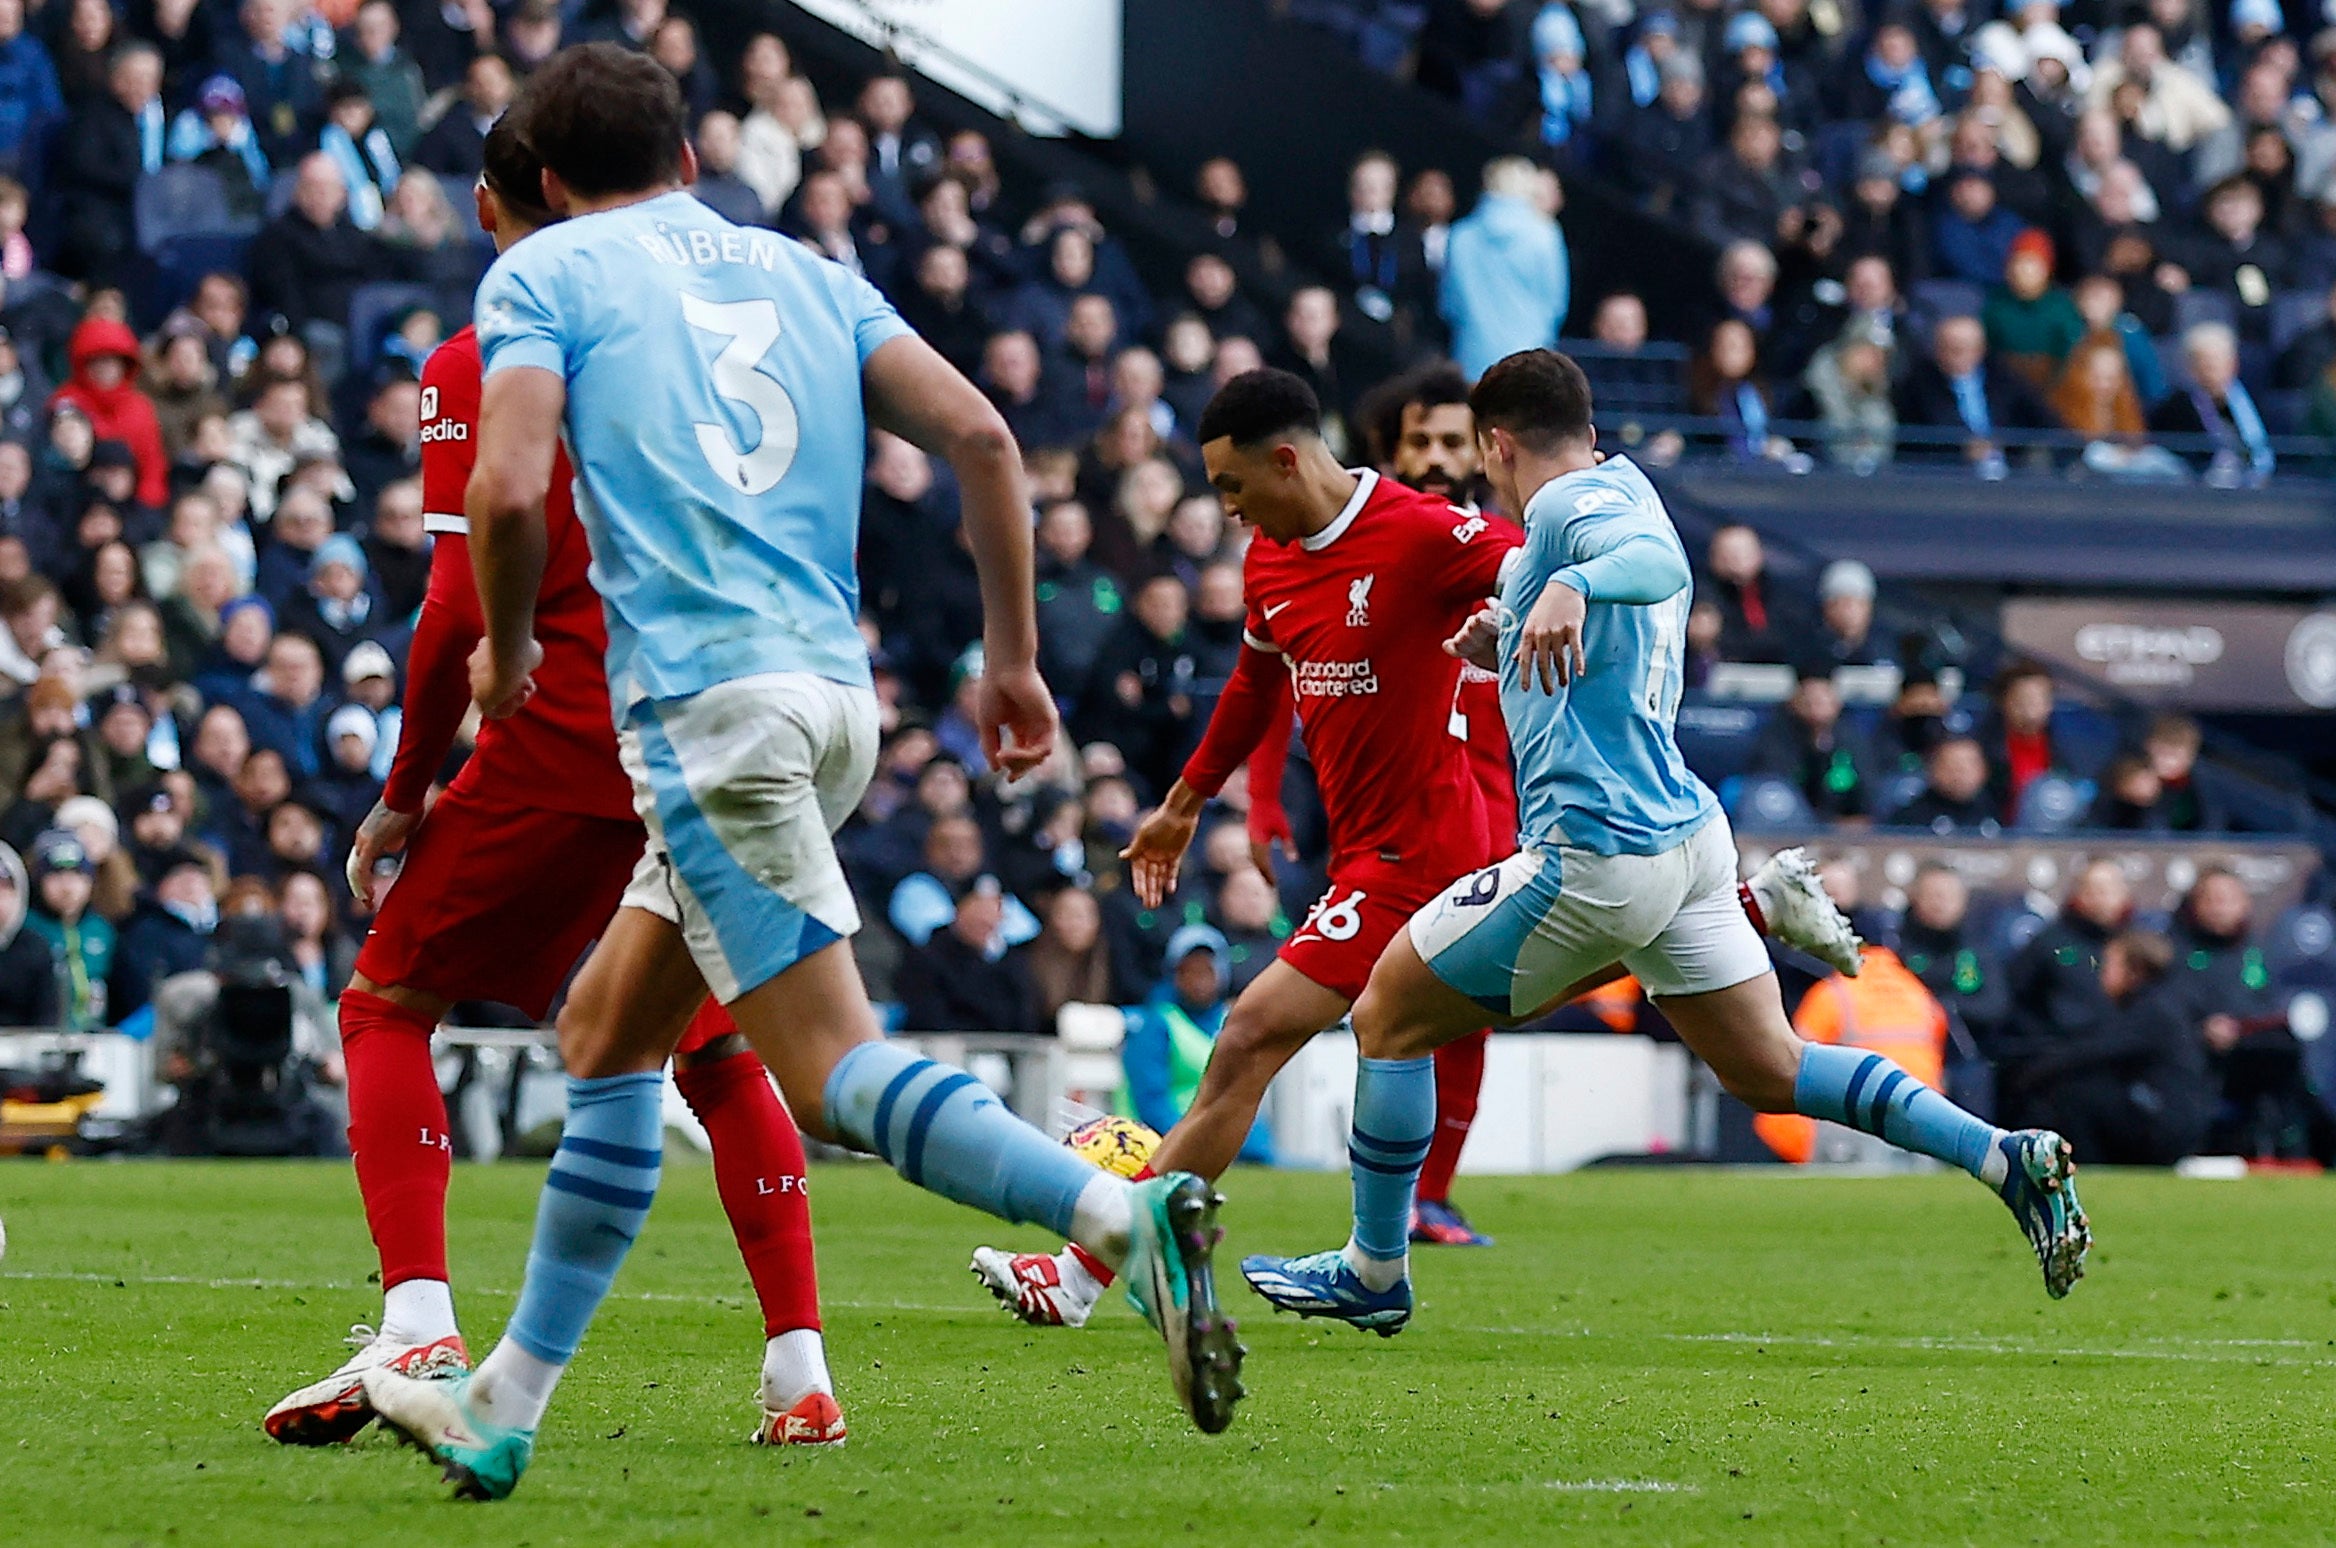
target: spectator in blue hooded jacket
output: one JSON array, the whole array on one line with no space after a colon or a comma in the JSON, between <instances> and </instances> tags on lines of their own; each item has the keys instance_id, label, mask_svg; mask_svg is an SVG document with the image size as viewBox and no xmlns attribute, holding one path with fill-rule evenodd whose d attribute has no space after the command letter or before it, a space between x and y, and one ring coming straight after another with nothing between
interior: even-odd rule
<instances>
[{"instance_id":1,"label":"spectator in blue hooded jacket","mask_svg":"<svg viewBox=\"0 0 2336 1548\"><path fill-rule=\"evenodd\" d=\"M1523 158L1505 157L1489 163L1484 174L1484 193L1473 212L1452 226L1441 290L1441 311L1453 331L1453 354L1471 379L1508 354L1552 344L1562 327L1571 301L1568 250L1553 210L1545 207L1544 174Z\"/></svg>"},{"instance_id":2,"label":"spectator in blue hooded jacket","mask_svg":"<svg viewBox=\"0 0 2336 1548\"><path fill-rule=\"evenodd\" d=\"M362 545L349 534L336 533L320 544L309 561L307 586L287 599L282 616L282 629L311 638L323 653L326 672L336 679L351 652L361 643L381 637L392 624Z\"/></svg>"}]
</instances>

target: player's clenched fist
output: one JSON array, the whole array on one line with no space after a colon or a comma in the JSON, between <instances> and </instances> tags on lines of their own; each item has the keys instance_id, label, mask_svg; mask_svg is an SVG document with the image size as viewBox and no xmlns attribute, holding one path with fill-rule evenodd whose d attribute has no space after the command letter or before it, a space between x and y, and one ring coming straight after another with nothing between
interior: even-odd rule
<instances>
[{"instance_id":1,"label":"player's clenched fist","mask_svg":"<svg viewBox=\"0 0 2336 1548\"><path fill-rule=\"evenodd\" d=\"M1544 693L1554 693L1558 686L1569 684L1584 671L1581 631L1586 615L1587 597L1560 578L1552 577L1529 612L1520 631L1517 656L1521 679L1528 687L1538 680Z\"/></svg>"},{"instance_id":2,"label":"player's clenched fist","mask_svg":"<svg viewBox=\"0 0 2336 1548\"><path fill-rule=\"evenodd\" d=\"M504 719L517 712L536 691L532 674L545 658L541 644L531 637L527 639L514 660L499 660L490 639L481 641L470 656L470 677L473 696L487 719Z\"/></svg>"},{"instance_id":3,"label":"player's clenched fist","mask_svg":"<svg viewBox=\"0 0 2336 1548\"><path fill-rule=\"evenodd\" d=\"M346 863L346 876L353 896L370 908L377 907L375 867L382 858L399 853L405 848L419 819L420 813L399 813L378 800L359 828Z\"/></svg>"},{"instance_id":4,"label":"player's clenched fist","mask_svg":"<svg viewBox=\"0 0 2336 1548\"><path fill-rule=\"evenodd\" d=\"M1450 655L1488 671L1498 671L1499 603L1488 601L1465 621L1460 630L1444 642L1443 649Z\"/></svg>"}]
</instances>

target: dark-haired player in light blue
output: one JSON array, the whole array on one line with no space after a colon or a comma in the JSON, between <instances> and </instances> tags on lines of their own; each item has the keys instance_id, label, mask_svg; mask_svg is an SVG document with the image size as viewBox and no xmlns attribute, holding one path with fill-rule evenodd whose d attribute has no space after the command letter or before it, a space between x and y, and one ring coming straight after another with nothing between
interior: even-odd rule
<instances>
[{"instance_id":1,"label":"dark-haired player in light blue","mask_svg":"<svg viewBox=\"0 0 2336 1548\"><path fill-rule=\"evenodd\" d=\"M1058 734L1051 697L1036 670L1029 498L1014 441L994 409L860 278L769 232L732 226L685 191L695 172L678 87L653 61L610 45L568 49L539 71L518 108L520 131L543 164L546 205L570 218L504 254L481 283L476 313L485 371L478 454L466 504L486 637L472 663L473 693L490 716L523 704L542 653L531 634L546 542L542 504L557 442L567 440L609 632L608 675L620 749L649 838L641 868L559 1017L569 1113L544 1187L522 1296L501 1342L467 1379L428 1383L371 1371L365 1390L380 1416L435 1455L467 1495L500 1498L517 1485L547 1402L649 1209L659 1177L661 1068L706 992L722 1002L773 1072L802 1128L884 1156L910 1181L1009 1220L1044 1224L1124 1268L1131 1298L1164 1336L1179 1401L1202 1430L1223 1430L1241 1393L1232 1327L1217 1313L1209 1273L1216 1195L1189 1173L1134 1184L1100 1170L1013 1116L975 1079L882 1040L847 944L860 921L830 839L873 773L878 724L854 566L865 445L873 422L947 459L955 470L984 598L986 661L976 712L990 760L1016 774L1044 759Z\"/></svg>"},{"instance_id":2,"label":"dark-haired player in light blue","mask_svg":"<svg viewBox=\"0 0 2336 1548\"><path fill-rule=\"evenodd\" d=\"M1527 540L1505 563L1499 598L1446 646L1498 672L1520 792L1520 851L1498 865L1458 879L1389 943L1352 1015L1360 1049L1352 1132L1354 1226L1345 1248L1293 1259L1256 1255L1242 1264L1249 1283L1277 1307L1394 1334L1412 1313L1405 1244L1416 1178L1435 1126L1433 1051L1493 1017L1514 1024L1605 980L1616 963L1637 977L1680 1035L1736 1096L1761 1112L1794 1112L1846 1124L1962 1168L1997 1191L2031 1240L2051 1296L2064 1296L2081 1274L2090 1232L2076 1196L2070 1147L2056 1133L1994 1129L1875 1052L1803 1042L1792 1030L1764 946L1736 900L1736 847L1714 796L1686 766L1674 739L1691 579L1687 558L1657 490L1628 458L1597 459L1588 383L1568 357L1538 349L1510 356L1490 368L1470 395L1486 470L1505 508L1523 511Z\"/></svg>"}]
</instances>

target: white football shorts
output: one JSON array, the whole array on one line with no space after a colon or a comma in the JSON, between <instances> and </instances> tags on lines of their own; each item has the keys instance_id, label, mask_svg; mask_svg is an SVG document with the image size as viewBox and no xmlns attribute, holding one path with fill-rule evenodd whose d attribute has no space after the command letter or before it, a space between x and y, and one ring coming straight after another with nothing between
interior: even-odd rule
<instances>
[{"instance_id":1,"label":"white football shorts","mask_svg":"<svg viewBox=\"0 0 2336 1548\"><path fill-rule=\"evenodd\" d=\"M629 710L619 736L620 752L649 841L622 902L678 924L714 998L727 1005L821 948L856 933L862 920L831 840L873 777L879 737L878 702L871 691L798 671L747 676L681 699L641 701Z\"/></svg>"},{"instance_id":2,"label":"white football shorts","mask_svg":"<svg viewBox=\"0 0 2336 1548\"><path fill-rule=\"evenodd\" d=\"M1609 856L1571 847L1529 848L1455 882L1415 915L1408 926L1413 947L1440 979L1505 1020L1527 1019L1573 986L1619 962L1653 998L1710 993L1756 978L1772 967L1765 946L1737 899L1737 855L1727 819L1716 811L1691 837L1661 854Z\"/></svg>"}]
</instances>

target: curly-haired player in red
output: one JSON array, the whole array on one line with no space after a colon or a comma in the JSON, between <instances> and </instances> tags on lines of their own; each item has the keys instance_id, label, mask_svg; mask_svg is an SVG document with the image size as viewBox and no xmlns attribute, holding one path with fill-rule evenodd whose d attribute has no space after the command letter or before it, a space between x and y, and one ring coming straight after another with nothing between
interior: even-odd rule
<instances>
[{"instance_id":1,"label":"curly-haired player in red","mask_svg":"<svg viewBox=\"0 0 2336 1548\"><path fill-rule=\"evenodd\" d=\"M424 817L424 798L472 701L467 662L484 631L461 512L474 458L482 369L476 335L466 328L432 355L422 376L424 502L436 540L428 592L411 650L404 725L385 795L362 825L348 863L352 889L371 899L376 861L403 848L407 862L383 901L340 1007L354 1165L381 1268L385 1310L379 1327L356 1329L357 1352L333 1374L289 1394L265 1416L266 1432L289 1445L347 1441L375 1418L360 1377L381 1366L423 1378L467 1369L447 1276L445 1214L452 1148L429 1041L444 1011L457 1000L502 1001L541 1020L572 967L613 916L645 842L620 763L603 667L607 634L563 457L547 503L550 549L536 620L544 655L533 697L512 717L484 722L464 770ZM717 1187L766 1319L758 1444L836 1444L847 1433L824 1360L802 1140L761 1065L722 1008L708 1000L675 1053L678 1086L712 1139ZM505 248L556 218L539 205L540 167L507 118L490 132L477 200L480 223Z\"/></svg>"}]
</instances>

